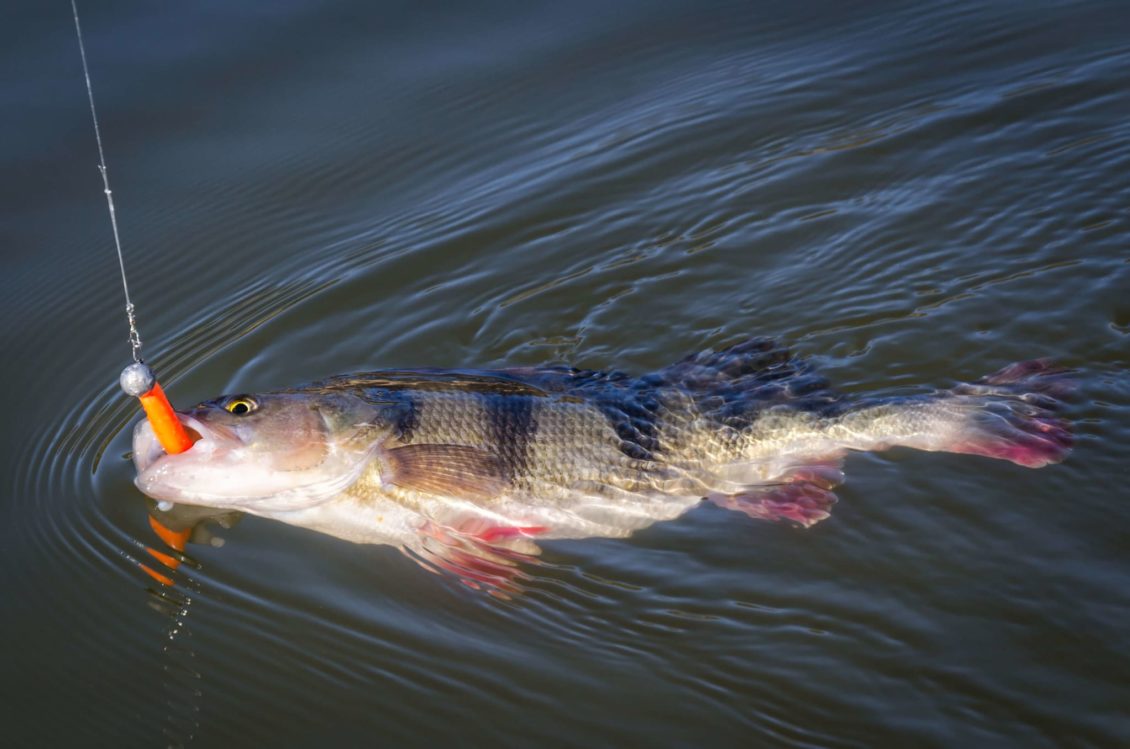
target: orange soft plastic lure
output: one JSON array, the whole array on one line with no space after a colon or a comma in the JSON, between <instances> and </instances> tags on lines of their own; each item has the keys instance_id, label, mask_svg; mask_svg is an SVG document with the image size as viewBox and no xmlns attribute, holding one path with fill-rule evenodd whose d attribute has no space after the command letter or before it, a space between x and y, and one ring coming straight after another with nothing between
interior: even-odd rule
<instances>
[{"instance_id":1,"label":"orange soft plastic lure","mask_svg":"<svg viewBox=\"0 0 1130 749\"><path fill-rule=\"evenodd\" d=\"M138 397L157 438L167 453L174 454L184 452L193 446L193 441L175 414L160 384L155 382L149 390Z\"/></svg>"},{"instance_id":2,"label":"orange soft plastic lure","mask_svg":"<svg viewBox=\"0 0 1130 749\"><path fill-rule=\"evenodd\" d=\"M177 417L164 392L151 369L140 360L124 368L120 376L120 386L126 394L138 397L157 439L168 454L182 453L192 447L194 441Z\"/></svg>"},{"instance_id":3,"label":"orange soft plastic lure","mask_svg":"<svg viewBox=\"0 0 1130 749\"><path fill-rule=\"evenodd\" d=\"M138 397L155 435L168 454L179 454L191 448L194 441L177 417L162 388L147 365L138 361L124 370L120 379L121 388L128 394ZM150 515L150 524L155 533L172 549L182 553L191 534L191 529L176 531L169 529L154 517ZM171 570L178 569L181 560L147 546L146 551L155 559ZM140 568L162 585L172 586L174 580L141 563Z\"/></svg>"}]
</instances>

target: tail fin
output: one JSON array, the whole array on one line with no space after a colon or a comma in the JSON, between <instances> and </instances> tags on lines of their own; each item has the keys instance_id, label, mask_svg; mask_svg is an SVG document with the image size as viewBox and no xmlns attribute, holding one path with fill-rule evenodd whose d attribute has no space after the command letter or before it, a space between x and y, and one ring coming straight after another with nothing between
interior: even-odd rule
<instances>
[{"instance_id":1,"label":"tail fin","mask_svg":"<svg viewBox=\"0 0 1130 749\"><path fill-rule=\"evenodd\" d=\"M1055 368L1045 359L1013 364L987 377L939 393L898 398L881 398L849 410L832 427L830 436L842 447L859 450L877 450L899 445L922 450L973 454L1007 460L1028 467L1037 467L1061 461L1069 451L1073 441L1068 422L1054 414L1062 404L1062 398L1073 388L1064 370Z\"/></svg>"},{"instance_id":2,"label":"tail fin","mask_svg":"<svg viewBox=\"0 0 1130 749\"><path fill-rule=\"evenodd\" d=\"M1074 388L1065 370L1053 367L1048 360L1033 360L1013 364L976 382L958 386L951 391L954 398L965 402L971 411L965 425L953 442L941 448L950 452L972 454L1007 460L1025 466L1035 468L1062 461L1072 447L1073 439L1068 422L1054 414L1062 405L1062 399Z\"/></svg>"}]
</instances>

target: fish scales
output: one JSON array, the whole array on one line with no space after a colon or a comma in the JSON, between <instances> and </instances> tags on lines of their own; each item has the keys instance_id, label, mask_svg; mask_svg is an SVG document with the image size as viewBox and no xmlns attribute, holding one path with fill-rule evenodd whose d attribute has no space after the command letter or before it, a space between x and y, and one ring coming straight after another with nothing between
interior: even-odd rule
<instances>
[{"instance_id":1,"label":"fish scales","mask_svg":"<svg viewBox=\"0 0 1130 749\"><path fill-rule=\"evenodd\" d=\"M573 398L504 393L409 391L400 395L413 402L418 424L405 444L454 444L481 448L497 456L506 472L507 483L515 490L560 495L562 490L578 484L638 485L643 479L645 461L630 458L621 447L623 441L605 413L592 404Z\"/></svg>"}]
</instances>

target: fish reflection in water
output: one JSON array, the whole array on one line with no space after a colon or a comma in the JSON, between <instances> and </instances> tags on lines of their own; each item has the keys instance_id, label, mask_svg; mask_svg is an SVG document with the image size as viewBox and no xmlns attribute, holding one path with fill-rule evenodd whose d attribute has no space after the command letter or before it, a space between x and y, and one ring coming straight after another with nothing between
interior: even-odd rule
<instances>
[{"instance_id":1,"label":"fish reflection in water","mask_svg":"<svg viewBox=\"0 0 1130 749\"><path fill-rule=\"evenodd\" d=\"M147 499L150 526L163 543L163 547L146 546L145 551L152 559L160 563L165 570L176 571L184 564L195 567L195 561L185 555L187 543L218 547L223 545L224 539L218 532L234 527L244 515L240 512L183 504L161 509L156 501ZM149 577L165 586L174 586L174 581L163 571L143 562L138 564ZM162 598L168 594L161 592Z\"/></svg>"},{"instance_id":2,"label":"fish reflection in water","mask_svg":"<svg viewBox=\"0 0 1130 749\"><path fill-rule=\"evenodd\" d=\"M1067 387L1062 372L1043 361L1016 363L978 381L927 392L850 396L833 390L806 362L771 340L754 339L717 351L704 351L646 376L558 367L473 370L380 371L342 376L281 392L224 396L177 415L199 440L185 454L165 455L146 421L134 430L134 455L139 489L165 503L257 514L353 541L395 545L428 569L451 572L467 583L506 590L521 573L518 563L535 559L540 540L624 536L658 521L672 520L704 499L755 518L810 526L830 516L845 452L903 447L989 456L1036 468L1063 459L1072 442L1067 423L1054 414Z\"/></svg>"}]
</instances>

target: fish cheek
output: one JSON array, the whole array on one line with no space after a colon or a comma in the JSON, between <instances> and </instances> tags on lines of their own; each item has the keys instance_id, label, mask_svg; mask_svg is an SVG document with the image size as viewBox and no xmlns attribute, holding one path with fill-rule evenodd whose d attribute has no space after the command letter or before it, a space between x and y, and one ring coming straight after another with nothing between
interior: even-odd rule
<instances>
[{"instance_id":1,"label":"fish cheek","mask_svg":"<svg viewBox=\"0 0 1130 749\"><path fill-rule=\"evenodd\" d=\"M303 471L312 469L320 465L325 461L328 451L324 442L312 442L311 442L301 448L293 451L285 457L285 470L296 471Z\"/></svg>"},{"instance_id":2,"label":"fish cheek","mask_svg":"<svg viewBox=\"0 0 1130 749\"><path fill-rule=\"evenodd\" d=\"M306 471L317 467L325 461L329 452L324 433L318 429L304 427L293 430L273 445L267 444L262 447L271 457L270 463L277 471Z\"/></svg>"}]
</instances>

